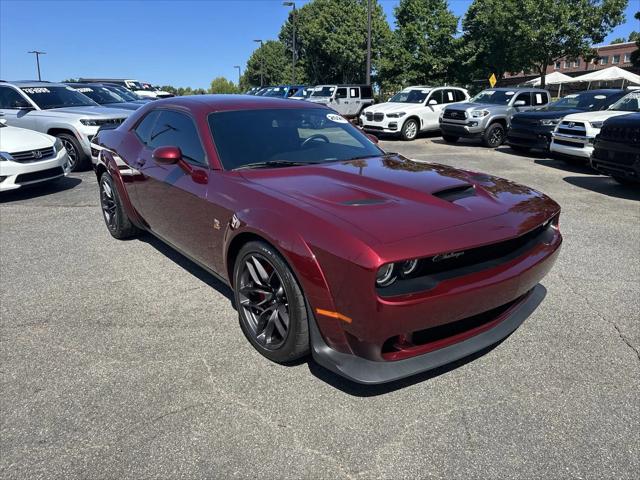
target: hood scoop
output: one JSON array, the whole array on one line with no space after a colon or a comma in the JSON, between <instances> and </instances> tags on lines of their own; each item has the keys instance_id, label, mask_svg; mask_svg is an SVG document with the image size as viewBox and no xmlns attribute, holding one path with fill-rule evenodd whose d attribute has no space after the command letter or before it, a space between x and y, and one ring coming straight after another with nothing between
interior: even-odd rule
<instances>
[{"instance_id":1,"label":"hood scoop","mask_svg":"<svg viewBox=\"0 0 640 480\"><path fill-rule=\"evenodd\" d=\"M432 193L433 196L452 203L459 200L470 197L475 196L476 192L474 186L467 184L468 185L457 186L437 191Z\"/></svg>"},{"instance_id":2,"label":"hood scoop","mask_svg":"<svg viewBox=\"0 0 640 480\"><path fill-rule=\"evenodd\" d=\"M349 206L360 206L373 205L385 203L385 200L376 198L364 198L358 199L348 200L340 202L342 205Z\"/></svg>"}]
</instances>

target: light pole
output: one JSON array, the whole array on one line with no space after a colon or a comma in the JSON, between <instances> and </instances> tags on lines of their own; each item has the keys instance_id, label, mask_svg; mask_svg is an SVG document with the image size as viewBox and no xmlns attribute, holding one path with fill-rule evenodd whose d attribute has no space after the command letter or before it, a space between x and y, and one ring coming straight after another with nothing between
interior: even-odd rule
<instances>
[{"instance_id":1,"label":"light pole","mask_svg":"<svg viewBox=\"0 0 640 480\"><path fill-rule=\"evenodd\" d=\"M368 0L367 5L368 10L367 13L367 47L366 70L366 84L369 85L371 84L371 80L370 76L371 70L371 0Z\"/></svg>"},{"instance_id":2,"label":"light pole","mask_svg":"<svg viewBox=\"0 0 640 480\"><path fill-rule=\"evenodd\" d=\"M261 48L260 55L260 85L262 88L264 79L263 64L263 56L264 52L262 50L263 44L263 40L259 39L253 40L255 41L253 42L260 43L260 50Z\"/></svg>"},{"instance_id":3,"label":"light pole","mask_svg":"<svg viewBox=\"0 0 640 480\"><path fill-rule=\"evenodd\" d=\"M291 1L284 1L283 5L288 7L292 7L292 82L291 80L292 85L295 85L295 76L296 54L296 7L295 2Z\"/></svg>"},{"instance_id":4,"label":"light pole","mask_svg":"<svg viewBox=\"0 0 640 480\"><path fill-rule=\"evenodd\" d=\"M35 54L36 58L37 65L38 79L40 82L41 80L40 65L39 60L39 56L45 54L47 52L34 50L35 51L32 51L26 52L30 54Z\"/></svg>"},{"instance_id":5,"label":"light pole","mask_svg":"<svg viewBox=\"0 0 640 480\"><path fill-rule=\"evenodd\" d=\"M238 70L238 89L240 89L241 77L241 67L237 65L233 67Z\"/></svg>"}]
</instances>

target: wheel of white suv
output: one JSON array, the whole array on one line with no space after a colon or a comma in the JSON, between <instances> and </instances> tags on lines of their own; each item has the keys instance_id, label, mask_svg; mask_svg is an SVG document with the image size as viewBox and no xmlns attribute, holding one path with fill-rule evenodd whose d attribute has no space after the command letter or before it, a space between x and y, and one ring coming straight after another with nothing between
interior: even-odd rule
<instances>
[{"instance_id":1,"label":"wheel of white suv","mask_svg":"<svg viewBox=\"0 0 640 480\"><path fill-rule=\"evenodd\" d=\"M416 119L411 118L406 120L402 128L401 133L403 140L412 141L417 137L419 131L419 127L418 123Z\"/></svg>"}]
</instances>

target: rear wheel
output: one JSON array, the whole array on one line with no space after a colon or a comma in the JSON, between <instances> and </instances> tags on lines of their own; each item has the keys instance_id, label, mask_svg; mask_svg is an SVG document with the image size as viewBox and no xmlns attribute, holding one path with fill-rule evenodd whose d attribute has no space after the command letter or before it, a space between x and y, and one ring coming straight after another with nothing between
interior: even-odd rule
<instances>
[{"instance_id":1,"label":"rear wheel","mask_svg":"<svg viewBox=\"0 0 640 480\"><path fill-rule=\"evenodd\" d=\"M442 138L448 143L456 143L459 139L459 137L457 136L442 134Z\"/></svg>"},{"instance_id":2,"label":"rear wheel","mask_svg":"<svg viewBox=\"0 0 640 480\"><path fill-rule=\"evenodd\" d=\"M60 139L67 152L69 159L70 171L78 171L87 169L90 162L89 156L83 151L78 140L73 135L64 133L61 133L55 136Z\"/></svg>"},{"instance_id":3,"label":"rear wheel","mask_svg":"<svg viewBox=\"0 0 640 480\"><path fill-rule=\"evenodd\" d=\"M489 126L485 131L482 140L484 146L491 148L495 148L499 146L504 142L505 136L505 130L503 126L498 123L494 123Z\"/></svg>"},{"instance_id":4,"label":"rear wheel","mask_svg":"<svg viewBox=\"0 0 640 480\"><path fill-rule=\"evenodd\" d=\"M411 141L415 139L419 132L419 128L418 121L412 118L405 121L405 122L402 128L401 133L403 140Z\"/></svg>"},{"instance_id":5,"label":"rear wheel","mask_svg":"<svg viewBox=\"0 0 640 480\"><path fill-rule=\"evenodd\" d=\"M234 267L234 293L242 331L256 350L271 361L282 363L293 361L307 355L309 351L308 319L305 300L301 290L289 266L274 248L264 242L254 241L243 246L238 254Z\"/></svg>"},{"instance_id":6,"label":"rear wheel","mask_svg":"<svg viewBox=\"0 0 640 480\"><path fill-rule=\"evenodd\" d=\"M119 239L124 239L132 237L141 232L130 220L124 209L116 187L112 178L108 173L104 173L99 179L100 202L106 226L113 237Z\"/></svg>"}]
</instances>

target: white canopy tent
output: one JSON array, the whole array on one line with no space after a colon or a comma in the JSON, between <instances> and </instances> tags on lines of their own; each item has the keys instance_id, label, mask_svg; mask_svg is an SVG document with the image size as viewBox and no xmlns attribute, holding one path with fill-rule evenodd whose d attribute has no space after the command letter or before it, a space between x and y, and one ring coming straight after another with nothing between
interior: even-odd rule
<instances>
[{"instance_id":1,"label":"white canopy tent","mask_svg":"<svg viewBox=\"0 0 640 480\"><path fill-rule=\"evenodd\" d=\"M604 69L592 71L592 72L571 79L565 83L589 82L589 89L592 82L613 81L622 80L622 86L623 88L626 81L629 84L636 84L640 85L640 76L615 66Z\"/></svg>"},{"instance_id":2,"label":"white canopy tent","mask_svg":"<svg viewBox=\"0 0 640 480\"><path fill-rule=\"evenodd\" d=\"M561 97L562 84L573 80L571 77L560 72L555 71L545 76L545 85L559 85L557 97ZM541 76L533 79L526 82L525 83L532 86L541 86Z\"/></svg>"}]
</instances>

